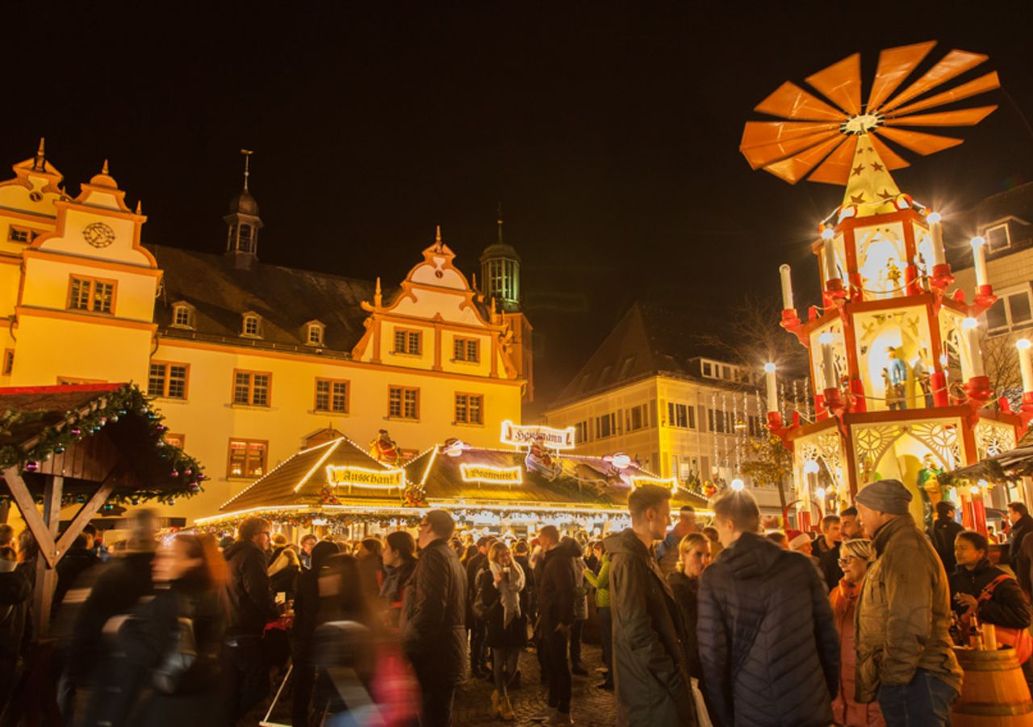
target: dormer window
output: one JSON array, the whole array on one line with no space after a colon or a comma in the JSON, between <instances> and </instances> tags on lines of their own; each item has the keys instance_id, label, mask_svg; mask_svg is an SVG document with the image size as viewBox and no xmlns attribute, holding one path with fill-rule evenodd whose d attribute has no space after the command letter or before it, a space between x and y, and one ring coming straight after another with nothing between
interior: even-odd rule
<instances>
[{"instance_id":1,"label":"dormer window","mask_svg":"<svg viewBox=\"0 0 1033 727\"><path fill-rule=\"evenodd\" d=\"M324 346L324 341L325 325L318 321L313 321L306 324L306 331L305 340L307 345L314 346Z\"/></svg>"},{"instance_id":2,"label":"dormer window","mask_svg":"<svg viewBox=\"0 0 1033 727\"><path fill-rule=\"evenodd\" d=\"M1010 234L1008 222L1004 222L990 226L986 229L983 236L987 243L989 252L995 252L1010 247Z\"/></svg>"},{"instance_id":3,"label":"dormer window","mask_svg":"<svg viewBox=\"0 0 1033 727\"><path fill-rule=\"evenodd\" d=\"M191 329L195 329L195 319L194 310L192 306L186 303L177 303L173 305L172 314L172 327Z\"/></svg>"},{"instance_id":4,"label":"dormer window","mask_svg":"<svg viewBox=\"0 0 1033 727\"><path fill-rule=\"evenodd\" d=\"M243 317L242 335L246 337L258 338L262 338L262 319L257 313L245 313Z\"/></svg>"}]
</instances>

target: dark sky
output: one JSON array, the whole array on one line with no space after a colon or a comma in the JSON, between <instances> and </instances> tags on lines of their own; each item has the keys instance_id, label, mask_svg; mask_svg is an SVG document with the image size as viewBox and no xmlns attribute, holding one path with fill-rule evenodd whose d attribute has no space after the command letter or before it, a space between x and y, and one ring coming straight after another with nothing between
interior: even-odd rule
<instances>
[{"instance_id":1,"label":"dark sky","mask_svg":"<svg viewBox=\"0 0 1033 727\"><path fill-rule=\"evenodd\" d=\"M856 51L863 51L865 80L871 77L879 48L939 38L930 61L954 47L990 54L991 61L971 76L995 67L1002 76L1001 108L980 126L960 131L966 144L926 159L895 175L903 190L949 209L1033 176L1033 45L1028 41L1033 11L1031 3L589 2L337 2L159 3L3 3L5 94L0 159L11 163L30 156L39 135L47 135L49 159L65 174L72 192L109 157L113 174L149 216L144 241L217 251L223 245L222 213L239 184L240 147L255 149L253 186L265 223L258 254L265 261L397 282L415 261L439 221L464 270L475 271L477 254L493 239L496 202L504 204L507 239L523 254L530 314L543 344L538 376L545 393L564 383L634 299L704 302L716 312L700 326L718 324L720 311L747 294L777 296L777 264L805 262L816 223L840 201L837 188L803 182L794 188L765 173L751 171L737 149L744 120L758 117L750 110L784 80L802 78ZM796 275L817 276L809 262Z\"/></svg>"}]
</instances>

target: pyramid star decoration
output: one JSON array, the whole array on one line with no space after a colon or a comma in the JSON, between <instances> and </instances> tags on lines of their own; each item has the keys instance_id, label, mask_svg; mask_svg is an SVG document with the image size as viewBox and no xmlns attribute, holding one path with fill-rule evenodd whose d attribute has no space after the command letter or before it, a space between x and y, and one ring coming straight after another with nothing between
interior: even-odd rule
<instances>
[{"instance_id":1,"label":"pyramid star decoration","mask_svg":"<svg viewBox=\"0 0 1033 727\"><path fill-rule=\"evenodd\" d=\"M827 101L788 80L755 107L756 111L783 119L776 121L750 121L745 124L740 149L753 169L763 169L794 185L805 177L810 181L849 186L847 197L856 196L862 188L873 191L867 198L874 199L876 188L898 192L887 171L910 165L887 142L924 156L961 144L960 138L916 131L904 127L958 127L978 124L998 107L991 105L925 113L915 113L947 105L999 88L999 76L993 71L932 95L925 95L987 61L986 55L953 49L913 82L894 95L936 45L935 40L881 51L866 103L862 104L860 54L854 54L808 77L805 81ZM855 182L852 178L861 163L863 153L870 169Z\"/></svg>"}]
</instances>

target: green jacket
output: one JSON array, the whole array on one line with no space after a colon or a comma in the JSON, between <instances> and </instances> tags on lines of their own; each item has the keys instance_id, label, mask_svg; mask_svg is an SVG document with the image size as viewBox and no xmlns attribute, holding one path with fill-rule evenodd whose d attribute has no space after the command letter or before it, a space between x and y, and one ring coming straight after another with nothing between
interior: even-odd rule
<instances>
[{"instance_id":1,"label":"green jacket","mask_svg":"<svg viewBox=\"0 0 1033 727\"><path fill-rule=\"evenodd\" d=\"M594 574L590 569L585 569L584 574L585 579L596 589L596 595L595 599L597 608L606 608L610 607L609 573L610 569L610 559L609 554L604 554L601 561L601 566L598 575Z\"/></svg>"}]
</instances>

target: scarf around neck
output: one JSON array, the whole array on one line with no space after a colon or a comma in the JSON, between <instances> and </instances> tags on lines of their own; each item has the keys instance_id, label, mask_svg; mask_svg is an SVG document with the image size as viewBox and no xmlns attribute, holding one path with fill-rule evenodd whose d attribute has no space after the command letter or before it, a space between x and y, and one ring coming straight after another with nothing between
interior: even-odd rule
<instances>
[{"instance_id":1,"label":"scarf around neck","mask_svg":"<svg viewBox=\"0 0 1033 727\"><path fill-rule=\"evenodd\" d=\"M525 577L522 569L518 563L512 561L510 566L510 574L508 579L504 578L501 564L493 562L488 563L494 584L499 593L501 603L503 607L503 624L504 628L509 626L513 619L521 615L519 594L525 588Z\"/></svg>"}]
</instances>

